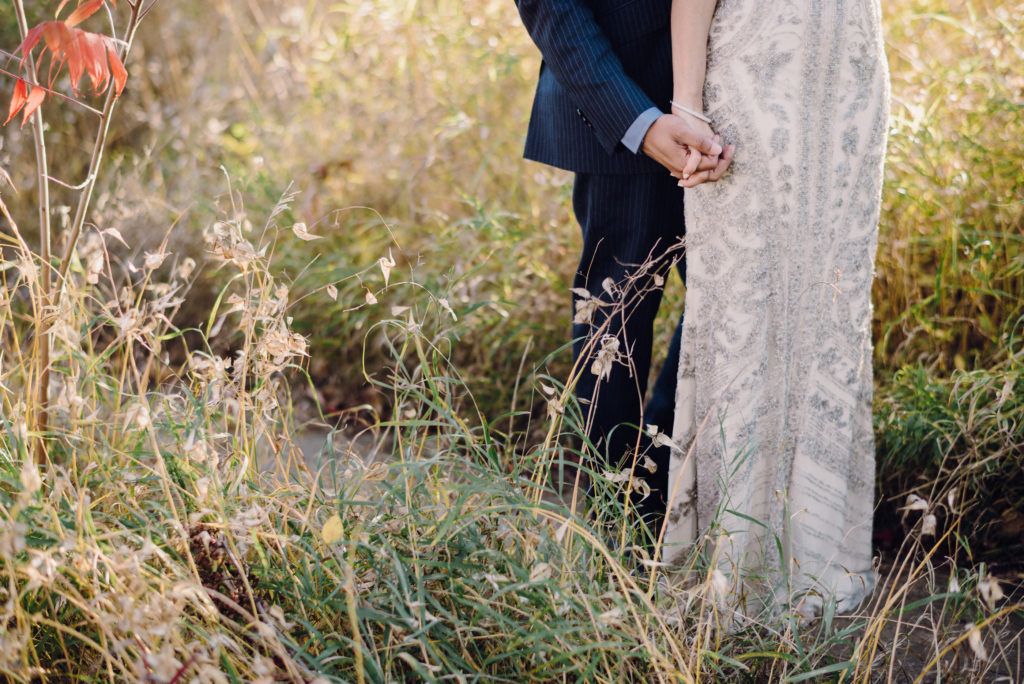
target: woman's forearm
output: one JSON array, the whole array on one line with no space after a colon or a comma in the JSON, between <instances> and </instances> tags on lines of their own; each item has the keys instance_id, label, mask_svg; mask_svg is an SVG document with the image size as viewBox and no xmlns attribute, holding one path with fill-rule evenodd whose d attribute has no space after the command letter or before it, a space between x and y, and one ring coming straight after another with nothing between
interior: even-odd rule
<instances>
[{"instance_id":1,"label":"woman's forearm","mask_svg":"<svg viewBox=\"0 0 1024 684\"><path fill-rule=\"evenodd\" d=\"M671 14L672 49L673 61L673 101L697 111L703 111L703 87L705 78L708 35L717 0L673 0Z\"/></svg>"}]
</instances>

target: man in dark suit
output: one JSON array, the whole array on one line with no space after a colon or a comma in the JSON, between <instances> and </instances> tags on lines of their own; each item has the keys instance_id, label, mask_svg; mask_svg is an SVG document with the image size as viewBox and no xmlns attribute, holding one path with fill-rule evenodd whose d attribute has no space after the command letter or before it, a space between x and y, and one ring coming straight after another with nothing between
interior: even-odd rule
<instances>
[{"instance_id":1,"label":"man in dark suit","mask_svg":"<svg viewBox=\"0 0 1024 684\"><path fill-rule=\"evenodd\" d=\"M653 323L662 295L662 286L683 234L683 186L718 180L731 161L732 150L690 128L684 120L668 113L673 86L670 20L671 0L516 0L520 15L543 59L526 142L525 157L574 172L573 207L583 235L583 252L573 285L616 305L592 309L578 303L573 332L575 357L581 372L575 391L587 423L587 435L610 467L635 467L646 451L656 463L656 471L635 470L652 488L651 496L633 499L650 532L656 534L664 515L669 455L668 446L654 447L634 426L654 425L671 434L681 320L646 408L644 404L652 353ZM702 154L694 172L693 149ZM655 264L640 272L640 265L653 259ZM609 278L615 287L605 290Z\"/></svg>"}]
</instances>

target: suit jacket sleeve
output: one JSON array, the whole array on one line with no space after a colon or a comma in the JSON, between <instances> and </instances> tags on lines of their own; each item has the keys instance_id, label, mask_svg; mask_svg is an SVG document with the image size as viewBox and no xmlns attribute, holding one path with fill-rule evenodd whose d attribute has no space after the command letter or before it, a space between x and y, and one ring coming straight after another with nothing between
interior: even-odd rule
<instances>
[{"instance_id":1,"label":"suit jacket sleeve","mask_svg":"<svg viewBox=\"0 0 1024 684\"><path fill-rule=\"evenodd\" d=\"M601 145L611 153L633 123L655 104L627 74L591 10L580 0L517 0L517 6L527 31L540 50L545 63L561 86L567 91L581 112L592 125Z\"/></svg>"}]
</instances>

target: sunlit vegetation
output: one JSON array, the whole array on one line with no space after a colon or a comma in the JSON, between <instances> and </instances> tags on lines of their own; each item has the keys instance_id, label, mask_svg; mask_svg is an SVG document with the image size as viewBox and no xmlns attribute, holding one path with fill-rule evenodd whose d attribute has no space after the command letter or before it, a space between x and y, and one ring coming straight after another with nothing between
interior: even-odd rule
<instances>
[{"instance_id":1,"label":"sunlit vegetation","mask_svg":"<svg viewBox=\"0 0 1024 684\"><path fill-rule=\"evenodd\" d=\"M893 112L874 301L879 513L875 525L883 581L869 604L851 617L757 622L734 631L720 630L703 559L692 559L698 583L685 590L634 570L617 539L628 538L614 485L598 474L589 511L571 505L581 442L578 413L570 398L569 284L579 240L568 206L569 176L519 159L539 59L508 0L398 0L388 3L161 0L156 3L69 2L60 15L97 10L77 28L124 39L140 19L131 50L116 42L129 76L121 98L113 60L103 63L116 87L94 94L88 72L77 96L63 75L41 105L49 167L41 184L35 126L13 119L0 136L0 227L0 571L0 671L11 681L293 682L496 681L1018 681L1021 677L1024 409L1024 4L896 0L883 5L893 88ZM27 28L52 20L60 2L14 0ZM18 97L19 55L0 63L0 102ZM682 301L681 284L670 282L659 326L663 346ZM0 14L0 48L11 54L22 40L16 11ZM328 442L310 450L310 433Z\"/></svg>"}]
</instances>

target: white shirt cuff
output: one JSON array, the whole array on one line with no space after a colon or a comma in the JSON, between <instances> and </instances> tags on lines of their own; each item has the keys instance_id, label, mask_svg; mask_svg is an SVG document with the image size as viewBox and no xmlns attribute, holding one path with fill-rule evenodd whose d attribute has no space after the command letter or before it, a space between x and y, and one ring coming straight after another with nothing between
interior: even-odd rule
<instances>
[{"instance_id":1,"label":"white shirt cuff","mask_svg":"<svg viewBox=\"0 0 1024 684\"><path fill-rule=\"evenodd\" d=\"M641 113L626 132L621 140L622 144L628 149L635 154L639 151L647 132L651 126L663 113L658 107L652 107Z\"/></svg>"}]
</instances>

